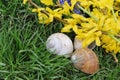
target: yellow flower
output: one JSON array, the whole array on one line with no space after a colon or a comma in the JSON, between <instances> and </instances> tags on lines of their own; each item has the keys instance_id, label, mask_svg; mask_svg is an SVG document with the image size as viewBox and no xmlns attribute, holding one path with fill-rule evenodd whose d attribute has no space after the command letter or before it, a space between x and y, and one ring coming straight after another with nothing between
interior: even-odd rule
<instances>
[{"instance_id":1,"label":"yellow flower","mask_svg":"<svg viewBox=\"0 0 120 80\"><path fill-rule=\"evenodd\" d=\"M100 38L101 34L102 35L101 31L97 31L97 29L93 29L91 30L86 32L82 31L77 34L77 38L84 40L83 41L83 47L85 47L89 45L90 44L95 41L97 46L100 46L101 45ZM82 30L82 29L81 28L81 30Z\"/></svg>"},{"instance_id":2,"label":"yellow flower","mask_svg":"<svg viewBox=\"0 0 120 80\"><path fill-rule=\"evenodd\" d=\"M64 19L66 20L68 24L64 24L64 26L61 31L62 32L71 32L72 29L77 35L78 30L77 32L78 26L76 24L76 20L74 19Z\"/></svg>"},{"instance_id":3,"label":"yellow flower","mask_svg":"<svg viewBox=\"0 0 120 80\"><path fill-rule=\"evenodd\" d=\"M53 0L40 0L41 2L42 3L46 5L53 5L53 3L54 5Z\"/></svg>"},{"instance_id":4,"label":"yellow flower","mask_svg":"<svg viewBox=\"0 0 120 80\"><path fill-rule=\"evenodd\" d=\"M104 24L104 22L106 18L103 16L99 19L99 22L95 22L94 20L89 18L90 19L86 18L89 20L81 23L81 28L77 30L79 31L80 30L82 31L78 32L77 36L81 39L85 40L83 42L83 47L87 46L93 42L94 41L95 41L97 46L100 46L101 44L100 38L102 34L102 28Z\"/></svg>"},{"instance_id":5,"label":"yellow flower","mask_svg":"<svg viewBox=\"0 0 120 80\"><path fill-rule=\"evenodd\" d=\"M71 0L71 8L72 12L76 3L77 2L80 0Z\"/></svg>"},{"instance_id":6,"label":"yellow flower","mask_svg":"<svg viewBox=\"0 0 120 80\"><path fill-rule=\"evenodd\" d=\"M93 42L94 42L95 38L91 36L88 37L84 39L83 38L82 46L83 48L86 47Z\"/></svg>"},{"instance_id":7,"label":"yellow flower","mask_svg":"<svg viewBox=\"0 0 120 80\"><path fill-rule=\"evenodd\" d=\"M102 39L101 37L102 41L102 47L105 48L105 49L107 53L111 53L113 56L116 62L118 62L118 60L116 56L117 52L118 53L120 49L120 43L118 43L110 37L107 35L102 35Z\"/></svg>"},{"instance_id":8,"label":"yellow flower","mask_svg":"<svg viewBox=\"0 0 120 80\"><path fill-rule=\"evenodd\" d=\"M46 10L43 8L36 8L38 9L34 8L33 7L32 12L41 12L41 10Z\"/></svg>"},{"instance_id":9,"label":"yellow flower","mask_svg":"<svg viewBox=\"0 0 120 80\"><path fill-rule=\"evenodd\" d=\"M94 8L92 12L91 13L100 20L102 16L103 17L105 18L108 17L110 15L112 15L108 13L110 12L104 8L105 10L106 11L102 11L102 9L100 9ZM105 13L106 13L106 14L105 15Z\"/></svg>"},{"instance_id":10,"label":"yellow flower","mask_svg":"<svg viewBox=\"0 0 120 80\"><path fill-rule=\"evenodd\" d=\"M58 8L53 10L48 7L47 6L46 11L50 13L49 14L53 15L53 16L58 18L61 19L62 19L62 15L59 11L63 8Z\"/></svg>"},{"instance_id":11,"label":"yellow flower","mask_svg":"<svg viewBox=\"0 0 120 80\"><path fill-rule=\"evenodd\" d=\"M120 2L120 0L115 0L119 2Z\"/></svg>"},{"instance_id":12,"label":"yellow flower","mask_svg":"<svg viewBox=\"0 0 120 80\"><path fill-rule=\"evenodd\" d=\"M39 23L43 23L48 24L53 21L53 15L51 15L47 16L47 15L39 12L38 15Z\"/></svg>"},{"instance_id":13,"label":"yellow flower","mask_svg":"<svg viewBox=\"0 0 120 80\"><path fill-rule=\"evenodd\" d=\"M84 21L85 23L85 21L89 21L89 19L84 17L84 16L77 14L71 14L71 16L75 19L76 19L77 22L80 23Z\"/></svg>"},{"instance_id":14,"label":"yellow flower","mask_svg":"<svg viewBox=\"0 0 120 80\"><path fill-rule=\"evenodd\" d=\"M38 17L39 23L43 23L48 24L53 21L53 15L49 14L42 13L41 10L44 10L44 8L36 8L38 9L33 9L32 12L37 12L38 13Z\"/></svg>"},{"instance_id":15,"label":"yellow flower","mask_svg":"<svg viewBox=\"0 0 120 80\"><path fill-rule=\"evenodd\" d=\"M90 0L81 0L80 3L80 5L86 9L86 10L89 9L90 5L92 5L94 3Z\"/></svg>"},{"instance_id":16,"label":"yellow flower","mask_svg":"<svg viewBox=\"0 0 120 80\"><path fill-rule=\"evenodd\" d=\"M23 0L23 4L26 4L28 0Z\"/></svg>"},{"instance_id":17,"label":"yellow flower","mask_svg":"<svg viewBox=\"0 0 120 80\"><path fill-rule=\"evenodd\" d=\"M63 5L62 4L63 9L59 11L61 14L70 15L70 10L71 8L69 4L65 1Z\"/></svg>"},{"instance_id":18,"label":"yellow flower","mask_svg":"<svg viewBox=\"0 0 120 80\"><path fill-rule=\"evenodd\" d=\"M93 2L94 5L100 7L98 8L103 8L108 7L106 8L112 9L113 7L114 0L93 0L94 4Z\"/></svg>"},{"instance_id":19,"label":"yellow flower","mask_svg":"<svg viewBox=\"0 0 120 80\"><path fill-rule=\"evenodd\" d=\"M111 31L112 34L116 34L120 33L120 26L119 22L117 22L113 19L115 18L107 18L105 22L104 27L101 29L104 31Z\"/></svg>"}]
</instances>

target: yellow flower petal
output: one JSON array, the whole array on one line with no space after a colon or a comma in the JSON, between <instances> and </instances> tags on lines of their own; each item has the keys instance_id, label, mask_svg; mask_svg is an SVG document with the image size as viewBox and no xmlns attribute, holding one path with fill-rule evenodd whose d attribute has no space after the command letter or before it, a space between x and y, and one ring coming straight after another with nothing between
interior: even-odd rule
<instances>
[{"instance_id":1,"label":"yellow flower petal","mask_svg":"<svg viewBox=\"0 0 120 80\"><path fill-rule=\"evenodd\" d=\"M78 29L77 25L75 25L73 26L73 30L77 35L78 33Z\"/></svg>"},{"instance_id":2,"label":"yellow flower petal","mask_svg":"<svg viewBox=\"0 0 120 80\"><path fill-rule=\"evenodd\" d=\"M87 17L86 19L84 16L77 14L72 14L71 16L79 22L80 20L85 21L89 21Z\"/></svg>"},{"instance_id":3,"label":"yellow flower petal","mask_svg":"<svg viewBox=\"0 0 120 80\"><path fill-rule=\"evenodd\" d=\"M119 2L120 2L120 0L115 0Z\"/></svg>"},{"instance_id":4,"label":"yellow flower petal","mask_svg":"<svg viewBox=\"0 0 120 80\"><path fill-rule=\"evenodd\" d=\"M48 16L42 13L38 13L38 15L39 23L43 23L48 24L53 21L53 15L50 15Z\"/></svg>"},{"instance_id":5,"label":"yellow flower petal","mask_svg":"<svg viewBox=\"0 0 120 80\"><path fill-rule=\"evenodd\" d=\"M23 0L23 4L26 4L28 0Z\"/></svg>"},{"instance_id":6,"label":"yellow flower petal","mask_svg":"<svg viewBox=\"0 0 120 80\"><path fill-rule=\"evenodd\" d=\"M99 0L94 0L94 5L95 5L101 8L101 9L107 7L108 9L112 9L114 1L115 0L101 0L97 1Z\"/></svg>"},{"instance_id":7,"label":"yellow flower petal","mask_svg":"<svg viewBox=\"0 0 120 80\"><path fill-rule=\"evenodd\" d=\"M83 47L85 47L92 43L94 41L94 37L89 37L83 40Z\"/></svg>"},{"instance_id":8,"label":"yellow flower petal","mask_svg":"<svg viewBox=\"0 0 120 80\"><path fill-rule=\"evenodd\" d=\"M41 2L42 3L46 5L53 5L53 0L40 0Z\"/></svg>"},{"instance_id":9,"label":"yellow flower petal","mask_svg":"<svg viewBox=\"0 0 120 80\"><path fill-rule=\"evenodd\" d=\"M73 27L70 25L64 25L64 28L62 28L61 32L71 32L71 30L69 30Z\"/></svg>"},{"instance_id":10,"label":"yellow flower petal","mask_svg":"<svg viewBox=\"0 0 120 80\"><path fill-rule=\"evenodd\" d=\"M47 11L55 17L56 17L60 19L62 19L62 14L58 11L62 9L63 8L60 8L53 10L48 7L47 6L46 11Z\"/></svg>"},{"instance_id":11,"label":"yellow flower petal","mask_svg":"<svg viewBox=\"0 0 120 80\"><path fill-rule=\"evenodd\" d=\"M71 8L69 4L65 1L63 5L62 4L63 10L60 11L61 15L62 14L70 15L70 8Z\"/></svg>"},{"instance_id":12,"label":"yellow flower petal","mask_svg":"<svg viewBox=\"0 0 120 80\"><path fill-rule=\"evenodd\" d=\"M96 37L96 41L95 39L96 43L97 44L95 45L100 46L100 41L99 37Z\"/></svg>"},{"instance_id":13,"label":"yellow flower petal","mask_svg":"<svg viewBox=\"0 0 120 80\"><path fill-rule=\"evenodd\" d=\"M78 0L71 0L72 5L71 6L71 10L73 10L75 5L77 1Z\"/></svg>"}]
</instances>

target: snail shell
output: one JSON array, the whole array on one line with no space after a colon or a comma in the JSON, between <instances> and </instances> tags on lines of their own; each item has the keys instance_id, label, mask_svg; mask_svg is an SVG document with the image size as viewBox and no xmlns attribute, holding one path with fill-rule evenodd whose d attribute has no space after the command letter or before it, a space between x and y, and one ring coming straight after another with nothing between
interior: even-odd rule
<instances>
[{"instance_id":1,"label":"snail shell","mask_svg":"<svg viewBox=\"0 0 120 80\"><path fill-rule=\"evenodd\" d=\"M52 35L48 37L46 44L46 46L49 51L54 53L55 54L60 55L64 55L66 57L70 57L72 52L73 52L73 45L71 39L66 35L62 33L56 33L52 34Z\"/></svg>"},{"instance_id":2,"label":"snail shell","mask_svg":"<svg viewBox=\"0 0 120 80\"><path fill-rule=\"evenodd\" d=\"M74 40L74 48L77 49L83 48L82 47L82 41L84 41L76 38ZM91 44L87 46L87 48L92 49L94 49L96 45L95 42L92 42Z\"/></svg>"},{"instance_id":3,"label":"snail shell","mask_svg":"<svg viewBox=\"0 0 120 80\"><path fill-rule=\"evenodd\" d=\"M75 38L74 41L74 47L75 49L79 49L82 48L82 40Z\"/></svg>"},{"instance_id":4,"label":"snail shell","mask_svg":"<svg viewBox=\"0 0 120 80\"><path fill-rule=\"evenodd\" d=\"M75 67L85 73L92 74L96 72L97 70L98 72L99 67L99 63L98 58L94 52L90 49L86 48L82 48L80 49L76 49L71 58L72 61Z\"/></svg>"}]
</instances>

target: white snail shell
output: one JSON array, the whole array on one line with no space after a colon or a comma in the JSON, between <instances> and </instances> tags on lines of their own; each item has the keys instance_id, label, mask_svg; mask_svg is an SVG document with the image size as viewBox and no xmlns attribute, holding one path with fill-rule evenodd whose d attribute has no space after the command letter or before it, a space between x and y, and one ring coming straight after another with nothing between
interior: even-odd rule
<instances>
[{"instance_id":1,"label":"white snail shell","mask_svg":"<svg viewBox=\"0 0 120 80\"><path fill-rule=\"evenodd\" d=\"M70 57L73 51L73 45L71 39L66 35L62 33L56 33L52 34L52 35L48 37L46 44L46 46L49 51L54 53L55 54L60 55L64 55L66 57Z\"/></svg>"},{"instance_id":2,"label":"white snail shell","mask_svg":"<svg viewBox=\"0 0 120 80\"><path fill-rule=\"evenodd\" d=\"M80 49L76 49L74 53L72 55L71 59L73 63L73 64L75 67L76 68L80 70L85 73L92 74L98 71L99 69L99 61L97 56L96 55L91 49L87 48L82 48Z\"/></svg>"},{"instance_id":3,"label":"white snail shell","mask_svg":"<svg viewBox=\"0 0 120 80\"><path fill-rule=\"evenodd\" d=\"M74 47L75 49L79 49L82 48L82 40L75 38L74 41Z\"/></svg>"},{"instance_id":4,"label":"white snail shell","mask_svg":"<svg viewBox=\"0 0 120 80\"><path fill-rule=\"evenodd\" d=\"M83 48L82 47L82 41L84 41L76 38L74 40L74 48L77 49ZM87 46L87 48L92 49L94 49L96 45L95 42L92 42L91 44Z\"/></svg>"}]
</instances>

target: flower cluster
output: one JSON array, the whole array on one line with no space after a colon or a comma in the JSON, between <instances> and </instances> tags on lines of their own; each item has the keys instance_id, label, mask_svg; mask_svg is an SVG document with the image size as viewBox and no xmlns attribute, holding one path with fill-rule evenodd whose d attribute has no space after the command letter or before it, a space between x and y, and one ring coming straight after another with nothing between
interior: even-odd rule
<instances>
[{"instance_id":1,"label":"flower cluster","mask_svg":"<svg viewBox=\"0 0 120 80\"><path fill-rule=\"evenodd\" d=\"M83 41L83 47L85 47L94 42L95 42L97 46L103 46L101 47L105 48L106 52L111 53L112 53L116 61L117 61L116 54L119 53L120 49L120 0L59 0L55 2L52 1L54 0L39 0L47 7L40 7L38 6L30 0L23 0L24 5L25 4L28 2L36 8L32 9L32 12L36 12L38 15L39 24L40 23L48 24L54 21L54 19L56 19L63 22L63 26L64 25L61 31L62 32L70 32L74 31L76 35L76 39L77 38ZM68 17L63 17L63 15L67 16ZM53 5L54 9L50 7L52 7Z\"/></svg>"}]
</instances>

